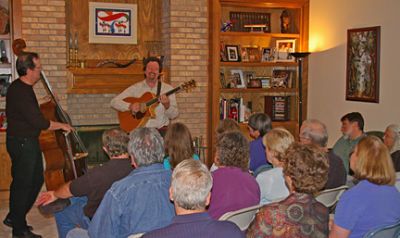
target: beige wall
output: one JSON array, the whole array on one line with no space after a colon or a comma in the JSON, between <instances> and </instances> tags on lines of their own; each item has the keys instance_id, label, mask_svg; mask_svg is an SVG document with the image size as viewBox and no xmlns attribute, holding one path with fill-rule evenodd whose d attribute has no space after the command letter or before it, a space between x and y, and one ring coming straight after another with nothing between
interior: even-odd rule
<instances>
[{"instance_id":1,"label":"beige wall","mask_svg":"<svg viewBox=\"0 0 400 238\"><path fill-rule=\"evenodd\" d=\"M340 135L340 117L348 112L355 111L361 112L364 117L367 131L372 130L384 130L389 123L400 123L400 108L399 104L400 84L400 65L399 61L400 53L400 17L398 13L400 6L399 0L319 0L310 0L310 51L317 51L310 55L309 76L309 85L308 118L315 118L319 119L327 124L330 137L329 146L332 146ZM381 26L380 80L380 104L349 101L345 100L346 52L347 29L366 27Z\"/></svg>"}]
</instances>

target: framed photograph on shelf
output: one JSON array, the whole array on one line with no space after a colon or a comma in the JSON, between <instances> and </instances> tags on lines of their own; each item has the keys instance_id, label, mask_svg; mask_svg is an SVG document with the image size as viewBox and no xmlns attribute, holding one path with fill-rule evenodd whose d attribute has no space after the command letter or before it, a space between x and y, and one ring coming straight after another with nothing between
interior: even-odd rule
<instances>
[{"instance_id":1,"label":"framed photograph on shelf","mask_svg":"<svg viewBox=\"0 0 400 238\"><path fill-rule=\"evenodd\" d=\"M276 61L281 62L291 62L295 61L295 58L289 54L292 52L295 52L295 44L296 40L294 39L290 39L288 40L277 40L276 43Z\"/></svg>"},{"instance_id":2,"label":"framed photograph on shelf","mask_svg":"<svg viewBox=\"0 0 400 238\"><path fill-rule=\"evenodd\" d=\"M230 70L231 74L231 86L234 86L234 88L245 88L246 86L242 70Z\"/></svg>"},{"instance_id":3,"label":"framed photograph on shelf","mask_svg":"<svg viewBox=\"0 0 400 238\"><path fill-rule=\"evenodd\" d=\"M246 45L241 47L243 53L243 51L245 51L249 62L260 62L260 51L259 47L255 45L249 46L250 45ZM242 57L242 61L244 61L243 59Z\"/></svg>"},{"instance_id":4,"label":"framed photograph on shelf","mask_svg":"<svg viewBox=\"0 0 400 238\"><path fill-rule=\"evenodd\" d=\"M243 62L247 62L251 61L249 59L249 55L247 50L248 49L244 47L240 47L241 57L241 61Z\"/></svg>"},{"instance_id":5,"label":"framed photograph on shelf","mask_svg":"<svg viewBox=\"0 0 400 238\"><path fill-rule=\"evenodd\" d=\"M238 47L239 49L238 45L226 45L226 49L227 57L228 61L235 62L239 62L240 60L238 52Z\"/></svg>"},{"instance_id":6,"label":"framed photograph on shelf","mask_svg":"<svg viewBox=\"0 0 400 238\"><path fill-rule=\"evenodd\" d=\"M292 84L291 75L292 75L290 70L280 69L274 69L272 74L271 87L276 88L292 88Z\"/></svg>"},{"instance_id":7,"label":"framed photograph on shelf","mask_svg":"<svg viewBox=\"0 0 400 238\"><path fill-rule=\"evenodd\" d=\"M261 61L264 62L269 62L274 60L274 57L272 49L268 47L269 48L262 48L261 55Z\"/></svg>"},{"instance_id":8,"label":"framed photograph on shelf","mask_svg":"<svg viewBox=\"0 0 400 238\"><path fill-rule=\"evenodd\" d=\"M255 72L253 71L243 71L244 80L246 85L248 86L246 87L252 87L251 84L251 82L255 80L256 79Z\"/></svg>"},{"instance_id":9,"label":"framed photograph on shelf","mask_svg":"<svg viewBox=\"0 0 400 238\"><path fill-rule=\"evenodd\" d=\"M10 74L0 74L0 97L5 97L7 93L8 87L9 87L11 83L11 79L12 75Z\"/></svg>"},{"instance_id":10,"label":"framed photograph on shelf","mask_svg":"<svg viewBox=\"0 0 400 238\"><path fill-rule=\"evenodd\" d=\"M346 100L379 103L379 78L380 44L380 26L373 27L354 29L349 29L347 35L347 58L346 81Z\"/></svg>"},{"instance_id":11,"label":"framed photograph on shelf","mask_svg":"<svg viewBox=\"0 0 400 238\"><path fill-rule=\"evenodd\" d=\"M112 3L96 2L89 2L89 43L112 44L137 44L138 33L137 30L137 4Z\"/></svg>"}]
</instances>

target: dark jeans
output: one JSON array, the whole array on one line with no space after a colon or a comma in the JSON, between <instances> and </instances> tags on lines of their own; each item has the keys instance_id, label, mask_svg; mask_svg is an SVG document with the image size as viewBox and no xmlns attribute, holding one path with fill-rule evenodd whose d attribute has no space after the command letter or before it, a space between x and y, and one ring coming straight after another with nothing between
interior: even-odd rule
<instances>
[{"instance_id":1,"label":"dark jeans","mask_svg":"<svg viewBox=\"0 0 400 238\"><path fill-rule=\"evenodd\" d=\"M7 150L11 159L12 165L11 169L12 181L10 188L10 208L8 218L12 219L13 225L13 234L17 235L22 232L27 231L26 215L32 207L41 188L44 180L43 175L43 165L41 152L38 138L26 138L7 136L7 142L6 140Z\"/></svg>"}]
</instances>

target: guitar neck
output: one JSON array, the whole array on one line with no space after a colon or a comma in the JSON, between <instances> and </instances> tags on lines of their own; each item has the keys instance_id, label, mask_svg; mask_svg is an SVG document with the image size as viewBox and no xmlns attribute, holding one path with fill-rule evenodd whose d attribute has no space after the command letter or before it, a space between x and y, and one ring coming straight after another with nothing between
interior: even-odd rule
<instances>
[{"instance_id":1,"label":"guitar neck","mask_svg":"<svg viewBox=\"0 0 400 238\"><path fill-rule=\"evenodd\" d=\"M146 102L146 106L148 107L159 101L160 96L158 96ZM181 86L179 86L165 93L166 95L167 96L168 96L175 93L180 91L181 90Z\"/></svg>"}]
</instances>

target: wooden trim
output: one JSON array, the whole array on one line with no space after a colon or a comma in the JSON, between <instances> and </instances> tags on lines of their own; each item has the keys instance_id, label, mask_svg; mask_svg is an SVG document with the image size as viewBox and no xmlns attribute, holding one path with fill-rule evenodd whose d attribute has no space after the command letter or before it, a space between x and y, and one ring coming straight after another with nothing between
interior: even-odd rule
<instances>
[{"instance_id":1,"label":"wooden trim","mask_svg":"<svg viewBox=\"0 0 400 238\"><path fill-rule=\"evenodd\" d=\"M12 0L12 10L11 8L12 16L12 37L13 41L15 39L22 38L22 5L21 0Z\"/></svg>"},{"instance_id":2,"label":"wooden trim","mask_svg":"<svg viewBox=\"0 0 400 238\"><path fill-rule=\"evenodd\" d=\"M142 64L136 64L130 66L126 68L70 68L67 73L68 77L68 88L67 93L72 94L98 94L119 93L130 86L135 83L143 80L144 78L143 68ZM162 74L164 81L168 82L168 70L164 69Z\"/></svg>"},{"instance_id":3,"label":"wooden trim","mask_svg":"<svg viewBox=\"0 0 400 238\"><path fill-rule=\"evenodd\" d=\"M278 33L272 33L246 32L221 32L221 37L236 37L244 36L247 37L266 37L285 38L300 38L300 34L296 34Z\"/></svg>"}]
</instances>

